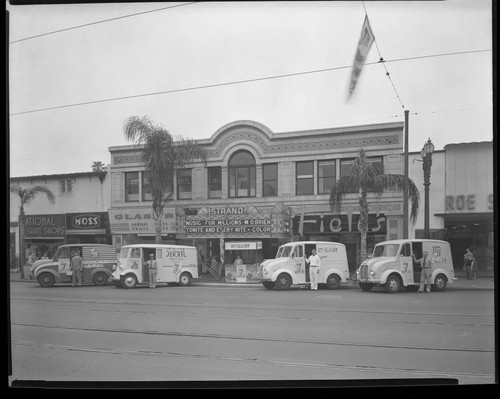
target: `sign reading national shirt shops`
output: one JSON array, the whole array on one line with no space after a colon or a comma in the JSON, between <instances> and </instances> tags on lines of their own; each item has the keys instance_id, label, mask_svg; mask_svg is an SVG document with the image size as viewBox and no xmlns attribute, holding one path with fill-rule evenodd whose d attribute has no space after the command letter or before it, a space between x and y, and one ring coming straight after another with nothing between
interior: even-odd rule
<instances>
[{"instance_id":1,"label":"sign reading national shirt shops","mask_svg":"<svg viewBox=\"0 0 500 399\"><path fill-rule=\"evenodd\" d=\"M25 237L29 239L38 238L43 239L47 238L56 239L64 239L66 231L65 225L66 225L66 214L54 214L52 215L25 215Z\"/></svg>"}]
</instances>

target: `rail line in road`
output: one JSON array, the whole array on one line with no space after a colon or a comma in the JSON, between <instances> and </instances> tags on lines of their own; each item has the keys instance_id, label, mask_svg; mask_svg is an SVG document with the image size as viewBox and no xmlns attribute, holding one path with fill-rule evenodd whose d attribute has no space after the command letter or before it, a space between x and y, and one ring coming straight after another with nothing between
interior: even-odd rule
<instances>
[{"instance_id":1,"label":"rail line in road","mask_svg":"<svg viewBox=\"0 0 500 399\"><path fill-rule=\"evenodd\" d=\"M193 354L167 351L135 350L124 350L104 348L94 348L80 347L42 343L33 341L14 341L13 344L21 346L34 347L39 347L49 349L109 354L116 355L135 356L158 357L181 357L199 360L216 361L224 361L255 364L263 364L282 367L311 368L328 369L337 369L371 373L378 374L388 374L392 377L397 374L414 375L420 377L427 377L434 378L441 377L461 379L466 378L480 381L483 379L490 383L494 378L494 374L482 373L435 371L425 370L413 368L395 368L361 365L355 365L319 362L317 363L290 361L282 361L266 359L220 356L213 355Z\"/></svg>"},{"instance_id":2,"label":"rail line in road","mask_svg":"<svg viewBox=\"0 0 500 399\"><path fill-rule=\"evenodd\" d=\"M65 330L74 330L88 332L102 332L116 334L116 333L146 335L165 336L184 337L210 339L240 340L244 341L277 342L293 344L329 345L334 346L361 347L378 348L433 351L444 352L454 352L495 353L494 350L475 348L452 348L424 346L397 345L391 344L380 344L356 342L324 341L283 338L249 337L219 334L197 333L193 332L189 333L174 331L160 331L129 329L105 328L75 327L21 323L12 323L13 326Z\"/></svg>"},{"instance_id":3,"label":"rail line in road","mask_svg":"<svg viewBox=\"0 0 500 399\"><path fill-rule=\"evenodd\" d=\"M482 317L491 318L491 322L468 323L461 320L454 322L435 321L399 320L395 321L387 320L349 320L348 323L370 323L428 325L436 325L472 327L494 327L494 315L482 313L450 313L426 311L427 312L403 311L350 309L320 308L261 306L246 306L245 310L268 311L297 312L319 313L328 311L330 315L337 313L351 314L355 313L373 315L435 316L454 318L473 317ZM163 307L187 309L213 309L217 310L242 309L238 306L228 305L209 305L201 303L191 304L185 304L144 302L116 301L74 300L65 299L63 304L82 304L134 306L150 309ZM196 317L245 318L280 320L328 321L343 322L343 320L328 318L290 316L232 315L219 314L215 315L204 315L196 312ZM92 309L84 309L86 311L141 314L163 314L155 310L132 310L128 308L123 310L118 309L105 309L99 307ZM42 298L26 298L12 297L11 300L34 302L43 302L60 304L61 300ZM53 306L54 309L79 311L83 309L58 306ZM189 312L185 312L176 314L169 311L168 315L189 316Z\"/></svg>"}]
</instances>

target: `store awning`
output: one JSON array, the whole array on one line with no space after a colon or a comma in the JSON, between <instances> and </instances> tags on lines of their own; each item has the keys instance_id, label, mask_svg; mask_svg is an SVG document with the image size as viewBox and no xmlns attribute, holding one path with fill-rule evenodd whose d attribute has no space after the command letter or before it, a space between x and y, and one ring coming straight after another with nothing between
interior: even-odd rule
<instances>
[{"instance_id":1,"label":"store awning","mask_svg":"<svg viewBox=\"0 0 500 399\"><path fill-rule=\"evenodd\" d=\"M483 222L488 222L493 221L493 212L477 212L475 213L435 213L434 216L444 217L445 222L454 223L460 223Z\"/></svg>"}]
</instances>

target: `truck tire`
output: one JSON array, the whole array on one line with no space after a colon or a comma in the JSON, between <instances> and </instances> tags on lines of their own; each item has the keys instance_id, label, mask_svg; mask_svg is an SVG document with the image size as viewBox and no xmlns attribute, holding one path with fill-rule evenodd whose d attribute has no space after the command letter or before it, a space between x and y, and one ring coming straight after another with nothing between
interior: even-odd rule
<instances>
[{"instance_id":1,"label":"truck tire","mask_svg":"<svg viewBox=\"0 0 500 399\"><path fill-rule=\"evenodd\" d=\"M126 275L121 278L121 285L125 288L133 288L135 287L137 283L137 279L135 275L130 273Z\"/></svg>"},{"instance_id":2,"label":"truck tire","mask_svg":"<svg viewBox=\"0 0 500 399\"><path fill-rule=\"evenodd\" d=\"M96 273L95 273L92 279L93 284L97 286L102 286L107 285L108 280L108 276L106 273L102 272L98 272Z\"/></svg>"},{"instance_id":3,"label":"truck tire","mask_svg":"<svg viewBox=\"0 0 500 399\"><path fill-rule=\"evenodd\" d=\"M401 280L398 275L394 274L391 274L387 279L385 284L385 288L388 293L396 293L400 290L402 285Z\"/></svg>"},{"instance_id":4,"label":"truck tire","mask_svg":"<svg viewBox=\"0 0 500 399\"><path fill-rule=\"evenodd\" d=\"M38 276L37 280L40 286L45 287L51 287L55 282L55 278L51 273L45 272L43 273L42 273Z\"/></svg>"},{"instance_id":5,"label":"truck tire","mask_svg":"<svg viewBox=\"0 0 500 399\"><path fill-rule=\"evenodd\" d=\"M290 276L286 273L281 273L277 278L275 282L275 288L279 290L288 290L292 284L292 280Z\"/></svg>"},{"instance_id":6,"label":"truck tire","mask_svg":"<svg viewBox=\"0 0 500 399\"><path fill-rule=\"evenodd\" d=\"M190 285L191 281L191 277L189 273L185 272L183 272L179 277L179 285L182 286L186 286Z\"/></svg>"},{"instance_id":7,"label":"truck tire","mask_svg":"<svg viewBox=\"0 0 500 399\"><path fill-rule=\"evenodd\" d=\"M337 274L333 273L329 275L326 281L326 287L329 289L337 289L340 287L341 279Z\"/></svg>"},{"instance_id":8,"label":"truck tire","mask_svg":"<svg viewBox=\"0 0 500 399\"><path fill-rule=\"evenodd\" d=\"M435 292L436 291L443 291L446 289L447 283L447 279L445 275L443 274L438 274L435 278L433 286Z\"/></svg>"}]
</instances>

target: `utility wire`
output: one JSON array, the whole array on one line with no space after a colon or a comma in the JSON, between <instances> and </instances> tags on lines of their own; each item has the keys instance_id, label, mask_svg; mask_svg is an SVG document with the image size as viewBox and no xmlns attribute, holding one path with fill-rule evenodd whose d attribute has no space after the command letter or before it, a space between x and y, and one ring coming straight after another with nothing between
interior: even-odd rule
<instances>
[{"instance_id":1,"label":"utility wire","mask_svg":"<svg viewBox=\"0 0 500 399\"><path fill-rule=\"evenodd\" d=\"M10 116L13 116L32 113L65 108L115 101L136 98L151 96L181 92L198 90L226 86L270 80L290 77L331 71L351 68L353 65L349 65L299 72L258 78L239 80L235 81L212 84L176 89L154 92L96 100L63 105L10 113ZM492 51L491 49L487 49L483 50L477 50L430 55L410 57L391 60L384 60L383 63L396 62L427 58L474 53ZM380 63L380 61L365 63L365 65L375 65Z\"/></svg>"},{"instance_id":2,"label":"utility wire","mask_svg":"<svg viewBox=\"0 0 500 399\"><path fill-rule=\"evenodd\" d=\"M374 35L374 40L379 57L379 61L378 62L382 64L385 70L386 74L401 105L403 109L405 111L405 107L401 99L388 70L385 64L385 62L382 56L378 45L378 41L376 37L376 35ZM366 8L364 2L362 0L362 4L365 11L365 15L371 30L373 32Z\"/></svg>"},{"instance_id":3,"label":"utility wire","mask_svg":"<svg viewBox=\"0 0 500 399\"><path fill-rule=\"evenodd\" d=\"M189 2L191 3L178 4L147 11L140 12L126 15L112 18L93 22L66 28L54 31L44 33L24 38L15 40L8 43L11 44L33 39L62 32L71 30L103 23L131 17L160 11L194 4L198 2Z\"/></svg>"}]
</instances>

